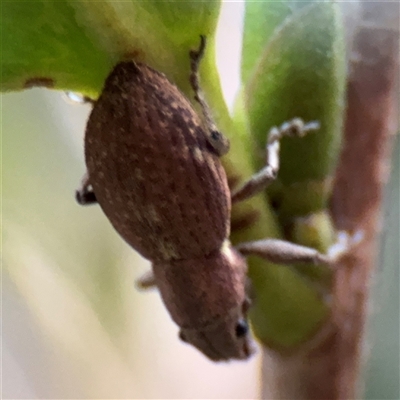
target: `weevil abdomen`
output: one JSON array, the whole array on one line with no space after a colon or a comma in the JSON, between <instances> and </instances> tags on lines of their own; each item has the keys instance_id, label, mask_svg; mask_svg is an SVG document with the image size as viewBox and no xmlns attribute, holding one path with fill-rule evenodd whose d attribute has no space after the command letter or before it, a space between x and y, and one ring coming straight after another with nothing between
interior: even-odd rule
<instances>
[{"instance_id":1,"label":"weevil abdomen","mask_svg":"<svg viewBox=\"0 0 400 400\"><path fill-rule=\"evenodd\" d=\"M201 121L189 102L176 87L167 80L165 76L143 64L121 61L107 78L103 92L95 104L87 125L85 140L85 153L90 182L99 203L114 227L127 242L145 257L152 260L186 259L200 257L220 248L224 240L229 234L230 198L225 173L217 156L209 145Z\"/></svg>"}]
</instances>

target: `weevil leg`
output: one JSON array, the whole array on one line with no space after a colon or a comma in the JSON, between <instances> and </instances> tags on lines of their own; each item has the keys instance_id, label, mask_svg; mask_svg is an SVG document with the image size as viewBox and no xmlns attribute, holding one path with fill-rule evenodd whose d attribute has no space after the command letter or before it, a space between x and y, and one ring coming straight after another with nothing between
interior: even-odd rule
<instances>
[{"instance_id":1,"label":"weevil leg","mask_svg":"<svg viewBox=\"0 0 400 400\"><path fill-rule=\"evenodd\" d=\"M195 93L194 99L199 103L201 107L208 136L207 140L218 156L221 156L227 153L229 149L229 141L218 129L212 117L211 111L205 99L199 83L199 66L204 54L206 46L206 36L201 35L199 48L196 50L191 50L189 54L191 62L190 85Z\"/></svg>"},{"instance_id":2,"label":"weevil leg","mask_svg":"<svg viewBox=\"0 0 400 400\"><path fill-rule=\"evenodd\" d=\"M146 289L157 287L155 277L152 270L149 270L139 278L136 281L136 287L139 289L147 290Z\"/></svg>"},{"instance_id":3,"label":"weevil leg","mask_svg":"<svg viewBox=\"0 0 400 400\"><path fill-rule=\"evenodd\" d=\"M274 127L269 130L266 148L266 166L253 176L241 186L237 189L233 191L231 197L232 203L236 203L242 201L251 197L263 190L276 179L279 169L279 161L280 141L284 136L295 137L302 137L311 130L315 130L319 128L319 123L314 121L305 124L299 117L283 124L279 127Z\"/></svg>"},{"instance_id":4,"label":"weevil leg","mask_svg":"<svg viewBox=\"0 0 400 400\"><path fill-rule=\"evenodd\" d=\"M244 256L255 255L276 263L311 263L325 265L332 267L343 257L350 252L364 240L364 231L357 231L352 234L344 231L339 231L337 235L337 239L335 243L331 245L326 255L321 253L315 249L286 241L277 239L267 239L239 244L234 248Z\"/></svg>"},{"instance_id":5,"label":"weevil leg","mask_svg":"<svg viewBox=\"0 0 400 400\"><path fill-rule=\"evenodd\" d=\"M268 165L255 174L247 181L241 186L233 191L231 195L231 200L232 204L245 200L255 195L263 190L272 182L276 179L276 174L277 174L271 166Z\"/></svg>"},{"instance_id":6,"label":"weevil leg","mask_svg":"<svg viewBox=\"0 0 400 400\"><path fill-rule=\"evenodd\" d=\"M90 189L91 184L90 183L88 173L86 172L82 179L80 188L75 192L76 201L81 205L88 205L92 204L97 203L97 200L95 194L92 189Z\"/></svg>"},{"instance_id":7,"label":"weevil leg","mask_svg":"<svg viewBox=\"0 0 400 400\"><path fill-rule=\"evenodd\" d=\"M292 243L287 241L275 239L266 239L257 241L239 244L235 247L243 256L251 255L255 255L272 262L285 264L286 263L308 263L321 264L329 266L332 266L336 259L336 257L332 257L328 255L322 254L316 250L311 248Z\"/></svg>"}]
</instances>

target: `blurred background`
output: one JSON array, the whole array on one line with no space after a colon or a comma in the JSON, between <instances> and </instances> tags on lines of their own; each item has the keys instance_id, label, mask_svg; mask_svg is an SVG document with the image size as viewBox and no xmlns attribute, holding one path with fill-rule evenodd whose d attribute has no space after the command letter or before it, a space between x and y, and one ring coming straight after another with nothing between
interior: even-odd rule
<instances>
[{"instance_id":1,"label":"blurred background","mask_svg":"<svg viewBox=\"0 0 400 400\"><path fill-rule=\"evenodd\" d=\"M75 203L74 193L85 170L83 156L83 137L89 106L73 104L62 93L40 89L2 95L2 242L3 246L2 297L2 398L25 399L162 398L253 399L258 397L260 360L257 356L245 363L213 364L193 348L180 342L177 337L177 328L170 319L156 291L141 293L134 288L134 280L149 268L149 263L141 258L118 237L98 207L80 207ZM374 281L368 340L365 353L366 399L399 399L399 219L399 142L397 144L390 183L387 188L378 271ZM239 3L224 3L219 27L217 53L223 88L230 107L239 84L239 55L243 5Z\"/></svg>"}]
</instances>

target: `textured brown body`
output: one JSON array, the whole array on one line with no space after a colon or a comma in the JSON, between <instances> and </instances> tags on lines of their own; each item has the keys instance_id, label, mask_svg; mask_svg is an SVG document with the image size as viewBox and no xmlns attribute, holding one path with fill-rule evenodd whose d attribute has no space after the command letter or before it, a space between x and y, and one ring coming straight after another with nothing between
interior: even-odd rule
<instances>
[{"instance_id":1,"label":"textured brown body","mask_svg":"<svg viewBox=\"0 0 400 400\"><path fill-rule=\"evenodd\" d=\"M213 360L242 359L248 358L251 352L247 332L246 316L248 304L245 292L246 268L245 259L229 244L231 199L226 177L215 148L210 143L210 132L205 132L200 119L187 99L161 74L145 65L132 62L122 62L116 66L106 81L102 94L95 103L87 125L85 141L85 152L88 176L95 198L116 230L134 248L151 261L156 284L173 319L181 328L180 337L196 347Z\"/></svg>"},{"instance_id":2,"label":"textured brown body","mask_svg":"<svg viewBox=\"0 0 400 400\"><path fill-rule=\"evenodd\" d=\"M153 261L161 261L197 258L218 250L229 233L230 205L230 195L224 170L217 156L209 145L200 120L187 99L161 74L145 65L132 62L124 62L117 65L107 80L102 94L96 103L88 122L85 141L85 153L90 181L99 203L115 228L125 240L145 257Z\"/></svg>"}]
</instances>

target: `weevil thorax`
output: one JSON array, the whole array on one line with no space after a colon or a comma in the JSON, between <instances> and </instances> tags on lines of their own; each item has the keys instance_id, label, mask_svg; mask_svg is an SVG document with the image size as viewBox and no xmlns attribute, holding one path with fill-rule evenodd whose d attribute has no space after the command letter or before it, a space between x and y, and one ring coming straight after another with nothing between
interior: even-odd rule
<instances>
[{"instance_id":1,"label":"weevil thorax","mask_svg":"<svg viewBox=\"0 0 400 400\"><path fill-rule=\"evenodd\" d=\"M181 328L180 339L195 346L213 361L222 361L232 359L246 359L252 354L251 343L247 326L247 311L249 304L245 293L246 269L245 259L233 249L227 239L221 248L206 256L191 259L172 261L167 263L157 262L153 263L153 268L157 284L162 296L163 300L173 319Z\"/></svg>"}]
</instances>

